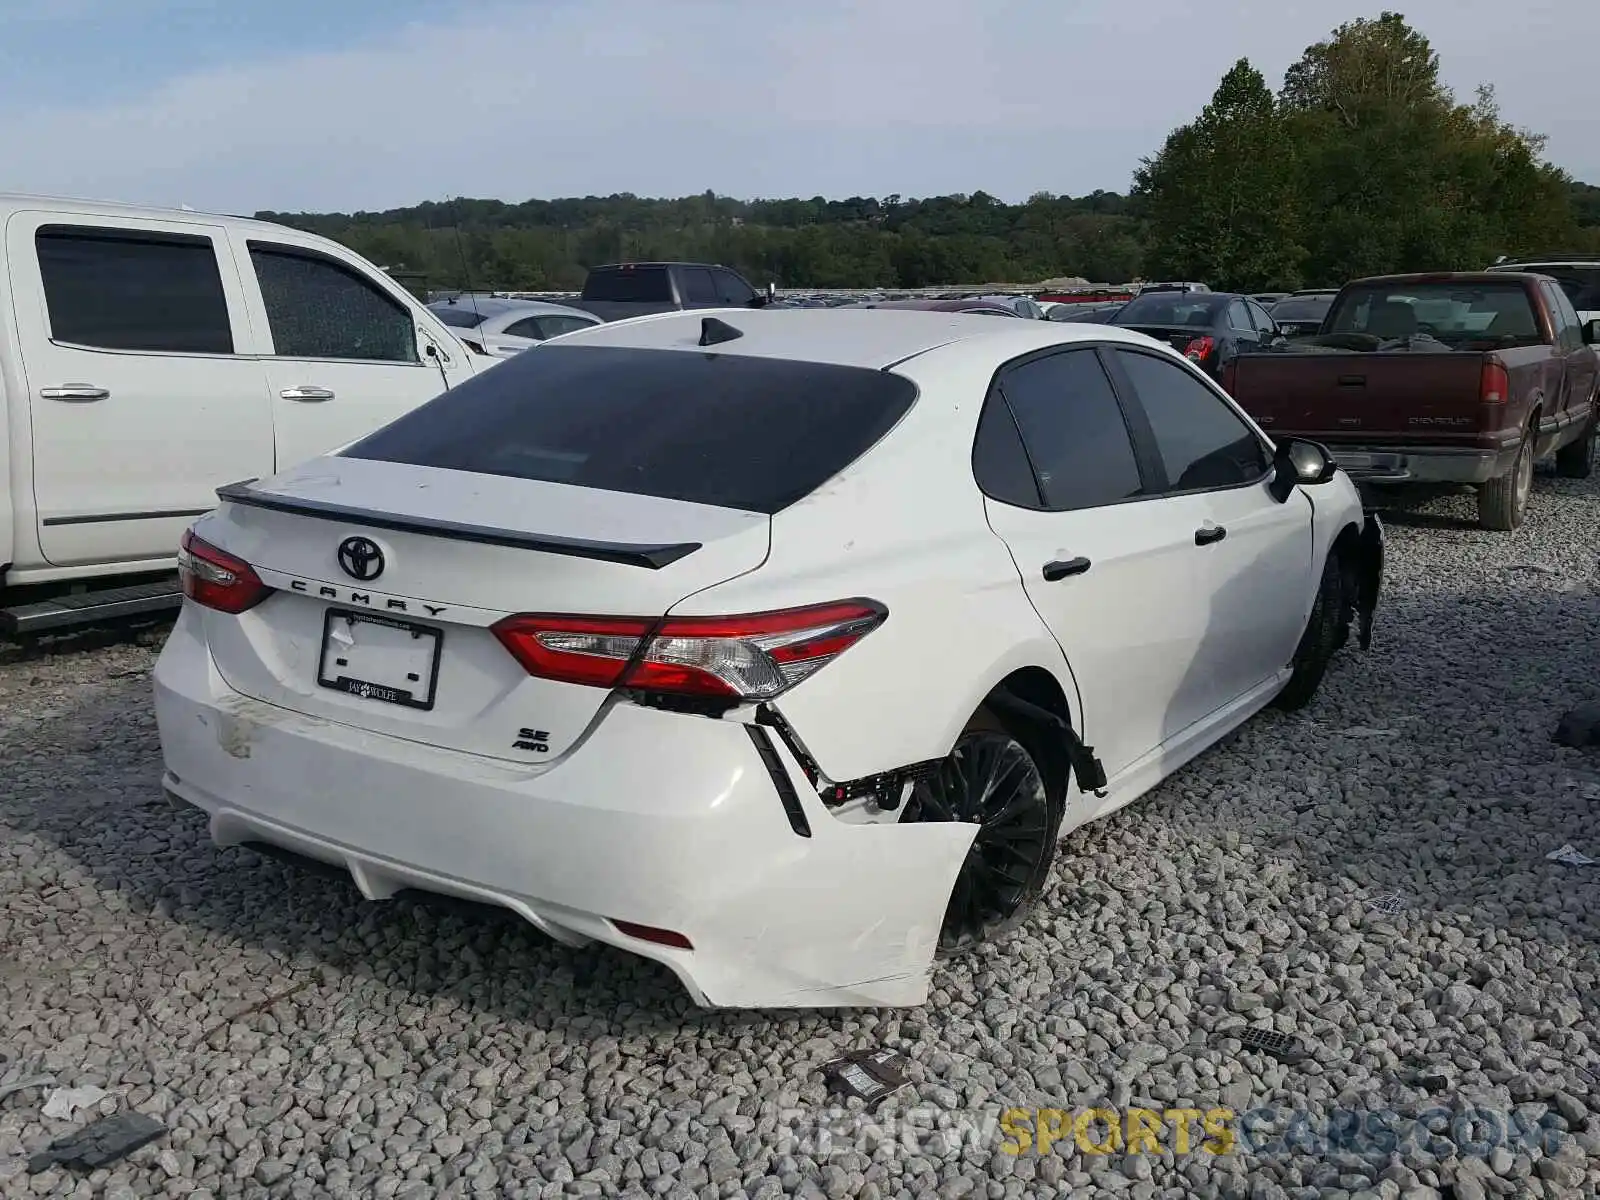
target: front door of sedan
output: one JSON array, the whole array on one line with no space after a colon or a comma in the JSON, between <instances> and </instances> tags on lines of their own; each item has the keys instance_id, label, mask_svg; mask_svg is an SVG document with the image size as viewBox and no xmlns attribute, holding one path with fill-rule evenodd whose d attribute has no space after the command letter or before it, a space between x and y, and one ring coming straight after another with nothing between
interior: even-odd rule
<instances>
[{"instance_id":1,"label":"front door of sedan","mask_svg":"<svg viewBox=\"0 0 1600 1200\"><path fill-rule=\"evenodd\" d=\"M1149 497L1150 472L1136 454L1130 427L1095 348L1051 352L1017 361L1002 372L980 416L973 465L991 527L1009 547L1032 605L1065 652L1079 695L1079 731L1095 748L1113 788L1122 774L1188 721L1176 706L1208 628L1207 562L1195 545L1187 501Z\"/></svg>"},{"instance_id":2,"label":"front door of sedan","mask_svg":"<svg viewBox=\"0 0 1600 1200\"><path fill-rule=\"evenodd\" d=\"M1209 608L1192 669L1173 705L1189 722L1199 720L1265 684L1289 664L1303 632L1319 575L1314 563L1313 506L1301 488L1280 504L1267 490L1273 474L1270 448L1222 393L1166 354L1120 347L1107 354L1113 380L1159 456L1165 498L1175 521L1181 512L1192 545L1200 551L1196 600Z\"/></svg>"}]
</instances>

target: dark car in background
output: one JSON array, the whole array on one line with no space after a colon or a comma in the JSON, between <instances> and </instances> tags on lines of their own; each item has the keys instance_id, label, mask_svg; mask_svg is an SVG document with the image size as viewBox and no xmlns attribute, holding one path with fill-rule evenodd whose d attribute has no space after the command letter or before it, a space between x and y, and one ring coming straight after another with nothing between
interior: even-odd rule
<instances>
[{"instance_id":1,"label":"dark car in background","mask_svg":"<svg viewBox=\"0 0 1600 1200\"><path fill-rule=\"evenodd\" d=\"M1313 335L1318 332L1337 295L1337 290L1315 290L1295 293L1280 300L1269 308L1268 312L1284 336L1291 339Z\"/></svg>"},{"instance_id":2,"label":"dark car in background","mask_svg":"<svg viewBox=\"0 0 1600 1200\"><path fill-rule=\"evenodd\" d=\"M1024 319L1013 307L981 299L910 299L893 301L870 301L850 306L861 308L915 310L966 313Z\"/></svg>"},{"instance_id":3,"label":"dark car in background","mask_svg":"<svg viewBox=\"0 0 1600 1200\"><path fill-rule=\"evenodd\" d=\"M1058 304L1047 312L1046 320L1057 322L1110 323L1117 313L1126 305L1127 301L1111 301L1100 303Z\"/></svg>"},{"instance_id":4,"label":"dark car in background","mask_svg":"<svg viewBox=\"0 0 1600 1200\"><path fill-rule=\"evenodd\" d=\"M1167 343L1218 380L1225 367L1241 352L1263 348L1282 341L1276 324L1263 307L1248 296L1230 293L1200 292L1148 292L1127 303L1105 323L1141 332Z\"/></svg>"},{"instance_id":5,"label":"dark car in background","mask_svg":"<svg viewBox=\"0 0 1600 1200\"><path fill-rule=\"evenodd\" d=\"M1503 261L1490 268L1491 272L1515 272L1539 274L1554 279L1563 291L1583 324L1600 318L1600 257L1591 256L1574 258L1544 258L1535 260Z\"/></svg>"}]
</instances>

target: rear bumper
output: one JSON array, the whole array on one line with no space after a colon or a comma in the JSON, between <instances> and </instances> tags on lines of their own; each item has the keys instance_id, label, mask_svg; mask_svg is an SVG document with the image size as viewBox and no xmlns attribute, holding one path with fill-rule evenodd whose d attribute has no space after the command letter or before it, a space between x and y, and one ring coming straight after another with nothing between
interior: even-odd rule
<instances>
[{"instance_id":1,"label":"rear bumper","mask_svg":"<svg viewBox=\"0 0 1600 1200\"><path fill-rule=\"evenodd\" d=\"M1516 443L1501 449L1477 448L1464 449L1369 445L1328 446L1335 461L1356 481L1366 483L1443 483L1482 484L1506 474L1514 465L1518 448Z\"/></svg>"},{"instance_id":2,"label":"rear bumper","mask_svg":"<svg viewBox=\"0 0 1600 1200\"><path fill-rule=\"evenodd\" d=\"M700 1005L740 1007L897 1006L924 1002L941 918L973 831L962 825L851 825L833 818L775 739L767 753L742 723L676 715L618 702L581 748L549 767L536 770L365 731L252 700L230 690L218 674L194 613L185 609L155 671L156 712L170 793L205 811L216 844L264 843L344 870L369 900L412 889L499 905L567 944L602 941L666 964ZM614 920L676 931L692 942L690 950L625 935ZM803 820L790 823L774 772L791 783Z\"/></svg>"}]
</instances>

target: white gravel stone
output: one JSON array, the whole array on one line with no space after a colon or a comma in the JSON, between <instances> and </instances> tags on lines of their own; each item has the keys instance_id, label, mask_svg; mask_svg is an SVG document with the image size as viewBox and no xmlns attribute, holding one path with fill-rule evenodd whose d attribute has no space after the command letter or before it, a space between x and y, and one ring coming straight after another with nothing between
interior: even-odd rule
<instances>
[{"instance_id":1,"label":"white gravel stone","mask_svg":"<svg viewBox=\"0 0 1600 1200\"><path fill-rule=\"evenodd\" d=\"M1566 841L1600 858L1600 758L1550 743L1560 713L1600 694L1600 592L1591 586L1600 534L1600 484L1539 476L1529 525L1510 536L1473 529L1471 497L1442 497L1390 523L1389 576L1372 653L1341 653L1309 711L1261 716L1133 806L1068 838L1038 913L1012 940L937 970L929 1003L917 1012L702 1014L664 970L613 951L557 948L508 916L361 901L353 889L208 843L202 821L165 805L147 675L155 648L126 642L0 661L0 1085L44 1073L62 1087L96 1086L167 1122L169 1135L109 1171L22 1173L22 1158L71 1126L41 1118L39 1089L0 1099L0 1191L8 1196L393 1197L510 1195L992 1197L1075 1194L1230 1197L1571 1195L1593 1187L1600 1103L1600 868L1566 868L1543 857ZM1081 1109L1099 1101L1153 1107L1393 1110L1403 1115L1514 1107L1558 1140L1466 1152L1473 1131L1442 1118L1431 1142L1367 1155L1319 1151L1175 1155L1169 1127L1160 1154L1083 1155L1069 1132L1048 1155L1004 1155L993 1121L1006 1106ZM852 1137L850 1113L828 1120L819 1063L864 1045L890 1045L908 1056L914 1085L875 1114L882 1137ZM1295 1034L1310 1055L1293 1065L1244 1048L1229 1032L1248 1024ZM1399 893L1407 903L1391 916L1366 901ZM968 1135L937 1136L937 1123L969 1119Z\"/></svg>"}]
</instances>

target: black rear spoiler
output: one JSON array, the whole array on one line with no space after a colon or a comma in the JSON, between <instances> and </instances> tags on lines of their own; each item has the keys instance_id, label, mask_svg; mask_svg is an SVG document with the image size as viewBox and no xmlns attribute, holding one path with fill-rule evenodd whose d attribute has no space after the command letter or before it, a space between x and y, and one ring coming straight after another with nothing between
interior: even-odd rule
<instances>
[{"instance_id":1,"label":"black rear spoiler","mask_svg":"<svg viewBox=\"0 0 1600 1200\"><path fill-rule=\"evenodd\" d=\"M604 542L547 535L419 517L408 517L361 508L264 492L253 488L255 478L219 487L216 494L220 500L245 506L399 532L416 533L450 540L500 546L595 560L659 570L702 548L702 543L650 544Z\"/></svg>"}]
</instances>

